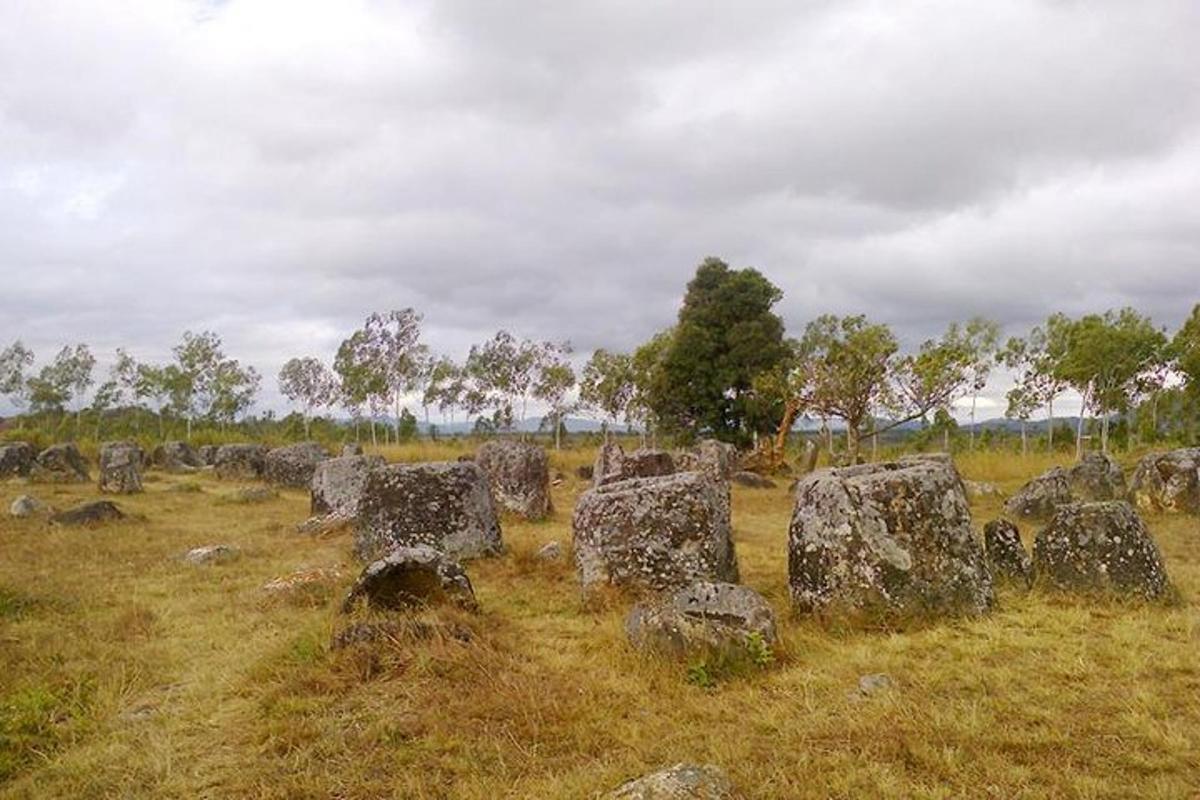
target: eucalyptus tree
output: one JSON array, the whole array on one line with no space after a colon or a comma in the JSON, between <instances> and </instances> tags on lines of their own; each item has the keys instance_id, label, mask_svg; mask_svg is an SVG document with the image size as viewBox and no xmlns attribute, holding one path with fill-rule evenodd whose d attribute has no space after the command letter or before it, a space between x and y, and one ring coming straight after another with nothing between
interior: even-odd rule
<instances>
[{"instance_id":1,"label":"eucalyptus tree","mask_svg":"<svg viewBox=\"0 0 1200 800\"><path fill-rule=\"evenodd\" d=\"M962 326L961 333L963 345L969 362L967 368L968 384L971 398L970 415L969 446L973 451L975 444L976 409L979 392L986 387L999 347L1000 326L996 322L980 317L974 317Z\"/></svg>"},{"instance_id":2,"label":"eucalyptus tree","mask_svg":"<svg viewBox=\"0 0 1200 800\"><path fill-rule=\"evenodd\" d=\"M401 428L403 398L418 387L423 364L428 356L428 350L420 341L422 316L410 307L383 313L372 313L367 317L363 326L342 343L334 366L345 383L349 376L355 396L372 409L372 440L375 436L374 414L389 409L393 412L397 431ZM340 360L343 369L337 368Z\"/></svg>"},{"instance_id":3,"label":"eucalyptus tree","mask_svg":"<svg viewBox=\"0 0 1200 800\"><path fill-rule=\"evenodd\" d=\"M87 345L82 343L72 346L64 346L55 356L52 362L44 365L38 373L27 378L26 385L29 402L33 410L65 413L74 401L75 408L76 436L80 431L84 397L88 388L92 385L95 359Z\"/></svg>"},{"instance_id":4,"label":"eucalyptus tree","mask_svg":"<svg viewBox=\"0 0 1200 800\"><path fill-rule=\"evenodd\" d=\"M548 417L553 421L555 450L561 449L561 432L566 415L577 406L577 402L570 400L570 394L576 383L576 376L568 358L572 351L570 344L565 342L559 344L547 342L541 346L538 356L532 392L534 398L544 403L548 408Z\"/></svg>"},{"instance_id":5,"label":"eucalyptus tree","mask_svg":"<svg viewBox=\"0 0 1200 800\"><path fill-rule=\"evenodd\" d=\"M305 438L310 437L310 422L313 410L332 404L336 400L337 385L332 372L317 357L309 357L292 358L285 362L278 375L278 384L280 391L286 398L300 406L302 416Z\"/></svg>"},{"instance_id":6,"label":"eucalyptus tree","mask_svg":"<svg viewBox=\"0 0 1200 800\"><path fill-rule=\"evenodd\" d=\"M600 413L605 423L605 436L607 441L610 426L623 417L627 418L636 389L633 358L627 354L611 352L602 348L595 351L585 365L581 376L579 396L582 405Z\"/></svg>"},{"instance_id":7,"label":"eucalyptus tree","mask_svg":"<svg viewBox=\"0 0 1200 800\"><path fill-rule=\"evenodd\" d=\"M374 362L365 329L355 331L341 343L335 356L333 369L339 379L339 397L342 404L357 421L364 408L371 408L370 425L372 444L377 444L376 428L374 410L379 404L379 399L386 391L382 374Z\"/></svg>"},{"instance_id":8,"label":"eucalyptus tree","mask_svg":"<svg viewBox=\"0 0 1200 800\"><path fill-rule=\"evenodd\" d=\"M1009 369L1020 392L1018 405L1023 409L1030 404L1046 407L1048 420L1047 439L1048 450L1053 451L1054 424L1054 401L1069 385L1060 374L1059 365L1065 353L1070 320L1062 314L1052 314L1043 325L1035 326L1026 337L1010 337L996 355L997 362Z\"/></svg>"},{"instance_id":9,"label":"eucalyptus tree","mask_svg":"<svg viewBox=\"0 0 1200 800\"><path fill-rule=\"evenodd\" d=\"M476 410L492 409L494 421L502 428L512 430L516 416L523 422L526 415L528 402L531 398L539 363L545 351L546 343L538 343L527 339L519 340L507 331L502 330L489 340L479 345L472 346L465 362L465 372L472 387L468 395L470 403Z\"/></svg>"},{"instance_id":10,"label":"eucalyptus tree","mask_svg":"<svg viewBox=\"0 0 1200 800\"><path fill-rule=\"evenodd\" d=\"M25 346L21 340L18 340L0 352L0 395L6 396L14 406L22 406L28 398L28 386L25 372L34 362L34 354L32 350Z\"/></svg>"},{"instance_id":11,"label":"eucalyptus tree","mask_svg":"<svg viewBox=\"0 0 1200 800\"><path fill-rule=\"evenodd\" d=\"M1101 445L1103 453L1108 451L1109 416L1125 411L1140 392L1145 375L1155 369L1165 359L1167 340L1165 334L1154 326L1151 319L1127 307L1117 311L1087 315L1070 323L1065 332L1065 349L1054 373L1081 394L1082 404L1076 447L1077 458L1082 455L1082 429L1084 412L1090 410L1101 418Z\"/></svg>"},{"instance_id":12,"label":"eucalyptus tree","mask_svg":"<svg viewBox=\"0 0 1200 800\"><path fill-rule=\"evenodd\" d=\"M261 383L261 377L253 366L242 366L238 360L222 358L217 364L208 393L209 400L205 418L217 423L224 429L252 406Z\"/></svg>"},{"instance_id":13,"label":"eucalyptus tree","mask_svg":"<svg viewBox=\"0 0 1200 800\"><path fill-rule=\"evenodd\" d=\"M464 369L447 356L442 356L431 361L422 401L424 407L435 406L445 419L448 414L450 424L454 424L454 410L464 405L464 397L467 390Z\"/></svg>"}]
</instances>

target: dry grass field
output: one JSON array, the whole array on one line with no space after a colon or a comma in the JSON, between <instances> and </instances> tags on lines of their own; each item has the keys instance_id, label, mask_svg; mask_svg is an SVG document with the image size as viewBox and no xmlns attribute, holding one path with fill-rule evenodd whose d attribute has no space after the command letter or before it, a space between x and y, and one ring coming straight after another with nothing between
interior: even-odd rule
<instances>
[{"instance_id":1,"label":"dry grass field","mask_svg":"<svg viewBox=\"0 0 1200 800\"><path fill-rule=\"evenodd\" d=\"M735 535L744 582L764 594L780 615L782 640L771 666L697 686L685 663L641 659L624 644L622 600L584 609L569 560L544 564L532 555L547 540L569 543L573 499L584 488L571 471L593 454L575 450L552 459L569 477L555 491L556 515L543 524L504 519L507 556L467 564L483 611L477 616L439 611L433 634L405 636L385 646L330 650L330 637L342 623L337 603L358 571L345 533L315 539L294 532L307 514L308 495L293 491L260 503L237 503L232 486L209 477L151 475L144 494L116 500L137 518L93 529L50 529L43 521L0 518L0 798L588 798L645 772L683 760L723 765L746 798L1196 798L1200 787L1200 520L1176 517L1148 519L1181 597L1170 605L1145 605L1004 587L993 615L897 630L848 629L794 617L788 611L786 581L787 490L734 489ZM1052 462L983 453L958 460L965 477L997 481L1008 492ZM94 487L34 487L0 483L4 511L15 496L28 491L60 507L97 496ZM222 543L240 547L242 556L232 563L197 568L178 558L191 547ZM273 595L262 588L274 578L313 569L336 570L334 577ZM454 445L423 445L388 451L393 460L456 456ZM865 698L852 693L864 673L887 673L894 688ZM989 500L973 508L979 527L999 509Z\"/></svg>"}]
</instances>

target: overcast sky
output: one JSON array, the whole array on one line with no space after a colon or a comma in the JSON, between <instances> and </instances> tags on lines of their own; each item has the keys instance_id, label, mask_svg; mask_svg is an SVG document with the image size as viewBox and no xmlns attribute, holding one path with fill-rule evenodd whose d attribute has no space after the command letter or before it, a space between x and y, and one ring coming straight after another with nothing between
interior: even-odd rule
<instances>
[{"instance_id":1,"label":"overcast sky","mask_svg":"<svg viewBox=\"0 0 1200 800\"><path fill-rule=\"evenodd\" d=\"M780 310L793 334L818 313L868 313L911 341L938 333L948 321L984 313L1018 334L1056 309L1075 314L1131 304L1173 329L1200 298L1200 4L1194 0L1010 2L614 1L399 2L3 0L0 54L0 348L19 335L44 359L65 342L87 341L106 361L118 345L146 359L164 358L185 329L220 332L229 352L265 375L262 406L278 406L274 375L289 355L326 357L369 311L412 306L424 313L429 344L458 356L502 326L524 336L570 340L578 350L631 347L673 321L687 279L707 254L759 269L785 291Z\"/></svg>"}]
</instances>

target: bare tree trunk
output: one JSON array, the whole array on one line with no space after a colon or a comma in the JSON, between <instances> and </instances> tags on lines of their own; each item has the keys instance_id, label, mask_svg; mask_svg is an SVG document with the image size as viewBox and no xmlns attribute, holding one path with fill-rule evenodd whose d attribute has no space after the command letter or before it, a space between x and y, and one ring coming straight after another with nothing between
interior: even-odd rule
<instances>
[{"instance_id":1,"label":"bare tree trunk","mask_svg":"<svg viewBox=\"0 0 1200 800\"><path fill-rule=\"evenodd\" d=\"M950 453L949 428L947 427L943 429L943 452Z\"/></svg>"},{"instance_id":2,"label":"bare tree trunk","mask_svg":"<svg viewBox=\"0 0 1200 800\"><path fill-rule=\"evenodd\" d=\"M1084 418L1085 412L1090 394L1090 385L1082 397L1080 413L1077 424L1076 445L1076 460L1082 460L1082 451Z\"/></svg>"},{"instance_id":3,"label":"bare tree trunk","mask_svg":"<svg viewBox=\"0 0 1200 800\"><path fill-rule=\"evenodd\" d=\"M1109 415L1107 413L1103 415L1101 423L1101 445L1102 453L1108 454Z\"/></svg>"},{"instance_id":4,"label":"bare tree trunk","mask_svg":"<svg viewBox=\"0 0 1200 800\"><path fill-rule=\"evenodd\" d=\"M859 451L859 439L856 426L847 422L846 431L847 461L847 465L856 465Z\"/></svg>"},{"instance_id":5,"label":"bare tree trunk","mask_svg":"<svg viewBox=\"0 0 1200 800\"><path fill-rule=\"evenodd\" d=\"M975 434L976 412L977 392L973 392L970 413L970 423L969 446L970 451L974 451L975 447Z\"/></svg>"},{"instance_id":6,"label":"bare tree trunk","mask_svg":"<svg viewBox=\"0 0 1200 800\"><path fill-rule=\"evenodd\" d=\"M1022 419L1021 422L1021 438L1022 456L1026 458L1028 454L1027 439L1027 425L1026 420Z\"/></svg>"},{"instance_id":7,"label":"bare tree trunk","mask_svg":"<svg viewBox=\"0 0 1200 800\"><path fill-rule=\"evenodd\" d=\"M370 421L371 431L371 438L373 446L377 446L376 422L375 421L374 416L372 416Z\"/></svg>"},{"instance_id":8,"label":"bare tree trunk","mask_svg":"<svg viewBox=\"0 0 1200 800\"><path fill-rule=\"evenodd\" d=\"M1052 454L1053 450L1054 420L1053 397L1048 398L1048 449Z\"/></svg>"},{"instance_id":9,"label":"bare tree trunk","mask_svg":"<svg viewBox=\"0 0 1200 800\"><path fill-rule=\"evenodd\" d=\"M186 421L186 438L190 443L192 432L192 416L189 414Z\"/></svg>"},{"instance_id":10,"label":"bare tree trunk","mask_svg":"<svg viewBox=\"0 0 1200 800\"><path fill-rule=\"evenodd\" d=\"M561 451L561 437L562 421L561 416L556 414L554 418L554 431L555 451Z\"/></svg>"},{"instance_id":11,"label":"bare tree trunk","mask_svg":"<svg viewBox=\"0 0 1200 800\"><path fill-rule=\"evenodd\" d=\"M878 433L873 431L872 436L872 462L878 462Z\"/></svg>"},{"instance_id":12,"label":"bare tree trunk","mask_svg":"<svg viewBox=\"0 0 1200 800\"><path fill-rule=\"evenodd\" d=\"M783 417L777 429L772 448L771 459L773 468L784 461L784 454L788 437L799 411L799 404L794 401L790 401L785 405Z\"/></svg>"}]
</instances>

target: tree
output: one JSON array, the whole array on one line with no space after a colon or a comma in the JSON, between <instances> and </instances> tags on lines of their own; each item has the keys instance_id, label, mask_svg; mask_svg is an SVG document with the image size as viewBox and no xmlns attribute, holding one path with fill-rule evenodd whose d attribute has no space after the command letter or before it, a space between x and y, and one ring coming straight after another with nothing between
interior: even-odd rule
<instances>
[{"instance_id":1,"label":"tree","mask_svg":"<svg viewBox=\"0 0 1200 800\"><path fill-rule=\"evenodd\" d=\"M310 436L310 420L313 409L329 405L333 402L336 396L336 383L330 370L319 360L313 357L290 358L280 370L278 377L279 389L284 396L301 407L305 438Z\"/></svg>"},{"instance_id":2,"label":"tree","mask_svg":"<svg viewBox=\"0 0 1200 800\"><path fill-rule=\"evenodd\" d=\"M1035 326L1026 338L1011 337L996 355L997 361L1012 371L1020 394L1018 405L1023 408L1031 404L1037 407L1045 406L1047 410L1048 424L1047 450L1053 451L1054 430L1054 400L1067 388L1067 384L1060 375L1059 365L1065 353L1069 321L1063 314L1052 314L1043 326Z\"/></svg>"},{"instance_id":3,"label":"tree","mask_svg":"<svg viewBox=\"0 0 1200 800\"><path fill-rule=\"evenodd\" d=\"M969 361L968 370L969 389L971 394L969 448L973 451L975 444L976 410L978 395L986 386L998 349L1000 330L998 323L980 317L974 317L963 326L962 337Z\"/></svg>"},{"instance_id":4,"label":"tree","mask_svg":"<svg viewBox=\"0 0 1200 800\"><path fill-rule=\"evenodd\" d=\"M1104 315L1090 314L1070 323L1065 332L1065 350L1056 365L1056 375L1078 391L1083 399L1076 445L1077 458L1082 456L1082 433L1083 413L1089 409L1101 418L1101 444L1103 453L1108 451L1109 416L1125 411L1140 392L1142 378L1164 360L1167 341L1164 333L1154 327L1150 319L1127 307L1117 311L1108 311Z\"/></svg>"},{"instance_id":5,"label":"tree","mask_svg":"<svg viewBox=\"0 0 1200 800\"><path fill-rule=\"evenodd\" d=\"M218 367L223 357L221 338L210 330L196 334L185 330L181 343L172 348L176 359L175 369L161 373L161 377L167 380L172 406L176 412L186 420L186 438L190 440L195 419L204 415L215 380Z\"/></svg>"},{"instance_id":6,"label":"tree","mask_svg":"<svg viewBox=\"0 0 1200 800\"><path fill-rule=\"evenodd\" d=\"M25 372L34 362L34 356L33 351L26 347L22 341L18 340L4 350L0 352L0 395L6 396L12 404L19 407L24 404L28 396L28 387Z\"/></svg>"},{"instance_id":7,"label":"tree","mask_svg":"<svg viewBox=\"0 0 1200 800\"><path fill-rule=\"evenodd\" d=\"M648 433L652 440L656 439L658 431L662 426L653 401L655 388L661 378L665 356L669 352L675 332L673 327L656 334L634 351L631 362L633 389L625 414L627 424L639 426L642 432L643 444Z\"/></svg>"},{"instance_id":8,"label":"tree","mask_svg":"<svg viewBox=\"0 0 1200 800\"><path fill-rule=\"evenodd\" d=\"M401 426L402 399L417 388L428 350L420 341L422 316L410 307L383 313L373 313L367 317L363 328L353 333L339 348L334 366L354 403L368 405L372 411L372 439L375 440L374 414L389 408L393 411L397 429Z\"/></svg>"},{"instance_id":9,"label":"tree","mask_svg":"<svg viewBox=\"0 0 1200 800\"><path fill-rule=\"evenodd\" d=\"M1027 424L1033 412L1037 410L1041 405L1038 395L1031 391L1019 383L1006 393L1007 404L1005 416L1010 419L1017 419L1020 423L1021 446L1023 456L1028 455L1027 434Z\"/></svg>"},{"instance_id":10,"label":"tree","mask_svg":"<svg viewBox=\"0 0 1200 800\"><path fill-rule=\"evenodd\" d=\"M423 406L435 406L444 417L448 414L450 423L454 423L454 410L463 404L466 391L465 371L449 357L443 356L433 360L430 366L423 399Z\"/></svg>"},{"instance_id":11,"label":"tree","mask_svg":"<svg viewBox=\"0 0 1200 800\"><path fill-rule=\"evenodd\" d=\"M636 388L634 379L633 360L629 354L614 353L602 348L595 351L584 367L580 384L580 401L583 405L600 413L605 421L605 436L607 441L610 425L627 416Z\"/></svg>"},{"instance_id":12,"label":"tree","mask_svg":"<svg viewBox=\"0 0 1200 800\"><path fill-rule=\"evenodd\" d=\"M518 340L507 331L501 330L491 339L480 345L472 346L465 363L465 372L471 384L469 403L477 411L493 409L493 420L501 427L511 431L517 412L524 421L528 401L531 396L539 361L546 345L527 340Z\"/></svg>"},{"instance_id":13,"label":"tree","mask_svg":"<svg viewBox=\"0 0 1200 800\"><path fill-rule=\"evenodd\" d=\"M897 340L888 326L869 322L865 316L838 317L827 314L809 323L801 340L796 344L788 375L779 378L776 383L790 395L789 407L814 412L824 418L841 418L846 426L847 454L852 463L858 457L861 437L869 426L875 436L947 406L967 382L972 355L957 326L952 326L941 339L924 341L916 353L901 356ZM777 442L787 434L782 428L777 435ZM887 422L873 418L877 415L887 415ZM794 413L784 419L794 421Z\"/></svg>"},{"instance_id":14,"label":"tree","mask_svg":"<svg viewBox=\"0 0 1200 800\"><path fill-rule=\"evenodd\" d=\"M755 378L777 366L787 356L782 319L770 310L782 297L782 292L755 269L731 270L726 263L713 257L702 262L688 286L675 330L667 346L647 399L660 424L670 432L689 438L703 431L723 440L745 443L751 434L747 424L747 404Z\"/></svg>"},{"instance_id":15,"label":"tree","mask_svg":"<svg viewBox=\"0 0 1200 800\"><path fill-rule=\"evenodd\" d=\"M561 449L561 433L565 417L575 407L575 403L568 401L568 395L576 383L575 373L569 362L568 357L572 350L569 343L555 344L547 342L542 347L537 362L537 369L532 390L533 397L546 404L549 410L547 416L553 421L555 446L556 451Z\"/></svg>"},{"instance_id":16,"label":"tree","mask_svg":"<svg viewBox=\"0 0 1200 800\"><path fill-rule=\"evenodd\" d=\"M64 413L72 400L76 401L75 415L76 419L76 435L79 434L84 395L93 382L92 375L96 360L85 343L63 347L50 364L44 365L37 375L29 377L26 381L28 396L31 407L36 411L50 411Z\"/></svg>"},{"instance_id":17,"label":"tree","mask_svg":"<svg viewBox=\"0 0 1200 800\"><path fill-rule=\"evenodd\" d=\"M1193 408L1200 403L1200 303L1193 307L1191 314L1172 339L1169 352L1169 356L1176 370L1183 379L1183 390ZM1193 416L1190 433L1194 436L1194 418Z\"/></svg>"},{"instance_id":18,"label":"tree","mask_svg":"<svg viewBox=\"0 0 1200 800\"><path fill-rule=\"evenodd\" d=\"M377 398L385 392L384 377L373 361L373 354L368 345L368 336L365 330L359 329L342 342L335 356L334 370L339 380L339 396L342 403L356 420L360 417L364 406L376 406ZM375 419L373 414L370 421L372 444L377 444Z\"/></svg>"},{"instance_id":19,"label":"tree","mask_svg":"<svg viewBox=\"0 0 1200 800\"><path fill-rule=\"evenodd\" d=\"M253 403L261 382L260 374L252 367L243 367L236 359L223 359L218 362L209 391L209 403L206 416L209 420L219 423L222 428L236 420L238 416L247 410Z\"/></svg>"}]
</instances>

